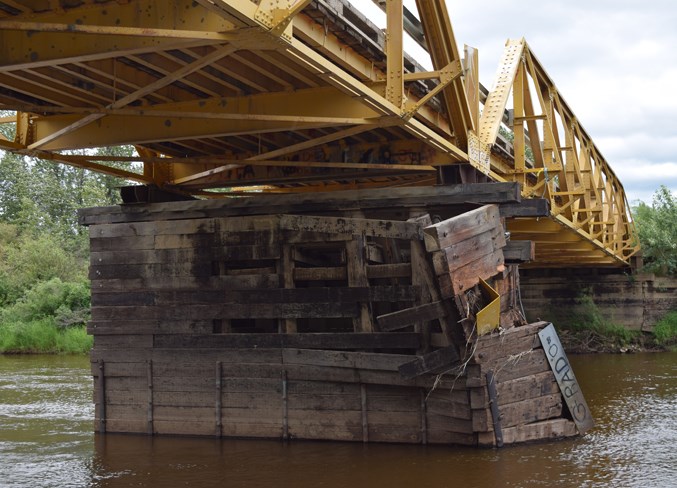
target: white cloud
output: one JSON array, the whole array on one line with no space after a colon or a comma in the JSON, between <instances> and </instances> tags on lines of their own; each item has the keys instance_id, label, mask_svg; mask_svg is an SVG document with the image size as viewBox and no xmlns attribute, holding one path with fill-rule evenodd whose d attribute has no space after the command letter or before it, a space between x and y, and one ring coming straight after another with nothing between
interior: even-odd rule
<instances>
[{"instance_id":1,"label":"white cloud","mask_svg":"<svg viewBox=\"0 0 677 488\"><path fill-rule=\"evenodd\" d=\"M565 2L547 2L532 0L478 0L474 2L463 0L447 0L458 44L467 43L480 48L481 81L490 88L505 39L524 37L624 185L629 200L641 199L649 202L654 191L663 183L677 193L677 89L677 3L670 0L653 0L649 3L630 0L572 0Z\"/></svg>"}]
</instances>

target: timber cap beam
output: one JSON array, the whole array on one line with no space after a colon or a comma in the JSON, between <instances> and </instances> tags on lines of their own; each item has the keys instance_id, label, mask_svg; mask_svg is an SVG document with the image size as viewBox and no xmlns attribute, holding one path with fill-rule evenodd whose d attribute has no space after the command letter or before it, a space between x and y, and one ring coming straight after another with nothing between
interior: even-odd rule
<instances>
[{"instance_id":1,"label":"timber cap beam","mask_svg":"<svg viewBox=\"0 0 677 488\"><path fill-rule=\"evenodd\" d=\"M81 225L159 220L172 220L192 218L228 217L242 215L289 214L297 213L353 211L357 208L364 210L375 209L391 209L395 207L409 208L414 207L497 204L517 204L522 201L518 183L484 183L426 187L415 187L342 191L332 192L278 195L264 194L228 199L191 201L151 204L139 204L85 209L79 210L79 221Z\"/></svg>"}]
</instances>

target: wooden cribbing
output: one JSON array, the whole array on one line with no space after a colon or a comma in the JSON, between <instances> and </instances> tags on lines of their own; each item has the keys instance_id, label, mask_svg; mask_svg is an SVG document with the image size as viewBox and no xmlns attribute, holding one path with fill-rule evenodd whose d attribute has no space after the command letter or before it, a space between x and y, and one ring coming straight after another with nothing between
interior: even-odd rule
<instances>
[{"instance_id":1,"label":"wooden cribbing","mask_svg":"<svg viewBox=\"0 0 677 488\"><path fill-rule=\"evenodd\" d=\"M459 364L460 360L456 346L452 345L437 350L433 352L420 357L410 362L403 364L399 367L400 374L405 378L413 378L426 373L437 372L448 369L457 364Z\"/></svg>"}]
</instances>

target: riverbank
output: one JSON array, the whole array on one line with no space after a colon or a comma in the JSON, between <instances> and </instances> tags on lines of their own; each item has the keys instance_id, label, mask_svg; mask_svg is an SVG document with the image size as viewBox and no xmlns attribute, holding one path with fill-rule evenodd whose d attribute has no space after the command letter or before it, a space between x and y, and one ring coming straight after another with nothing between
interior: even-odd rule
<instances>
[{"instance_id":1,"label":"riverbank","mask_svg":"<svg viewBox=\"0 0 677 488\"><path fill-rule=\"evenodd\" d=\"M652 332L645 332L638 330L632 330L605 320L601 316L594 308L588 308L588 313L583 316L579 315L571 316L567 319L561 319L556 324L561 341L567 352L573 354L596 353L623 353L671 351L677 349L677 310L669 313L656 323Z\"/></svg>"}]
</instances>

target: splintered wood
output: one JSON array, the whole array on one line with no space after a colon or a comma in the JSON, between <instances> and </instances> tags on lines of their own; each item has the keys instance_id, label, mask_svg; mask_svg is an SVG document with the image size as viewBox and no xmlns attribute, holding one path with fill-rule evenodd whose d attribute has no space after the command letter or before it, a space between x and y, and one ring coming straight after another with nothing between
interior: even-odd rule
<instances>
[{"instance_id":1,"label":"splintered wood","mask_svg":"<svg viewBox=\"0 0 677 488\"><path fill-rule=\"evenodd\" d=\"M517 301L518 263L532 253L531 243L509 247L504 233L502 201L516 214L519 195L503 186L491 196L498 203L463 212L475 196L467 185L456 189L407 189L385 192L354 195L361 211L336 195L282 196L277 207L270 198L157 204L84 211L80 220L90 225L92 298L92 318L88 330L93 335L92 368L96 391L96 417L100 431L252 437L478 445L497 445L576 434L536 335L542 324L523 326ZM501 296L501 323L506 330L477 338L473 325L475 312L482 304L476 288L481 279L489 281ZM433 201L437 211L447 198L452 201L443 210L449 217L434 224L425 200ZM487 185L479 185L477 195L489 195ZM453 214L454 198L465 208ZM508 265L502 251L511 248ZM487 373L494 388L487 389Z\"/></svg>"}]
</instances>

